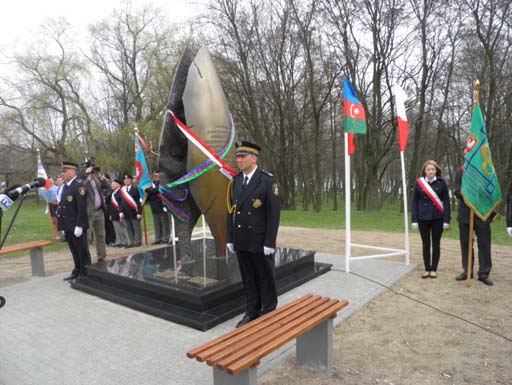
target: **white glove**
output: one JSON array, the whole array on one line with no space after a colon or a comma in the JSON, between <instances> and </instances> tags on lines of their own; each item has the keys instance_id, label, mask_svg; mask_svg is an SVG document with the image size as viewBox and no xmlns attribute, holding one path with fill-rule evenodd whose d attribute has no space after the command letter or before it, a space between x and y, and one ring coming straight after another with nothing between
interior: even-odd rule
<instances>
[{"instance_id":1,"label":"white glove","mask_svg":"<svg viewBox=\"0 0 512 385\"><path fill-rule=\"evenodd\" d=\"M137 214L136 216L137 220L140 220L142 218L141 214Z\"/></svg>"},{"instance_id":2,"label":"white glove","mask_svg":"<svg viewBox=\"0 0 512 385\"><path fill-rule=\"evenodd\" d=\"M270 255L274 253L275 249L273 248L268 247L264 246L264 251L263 249L264 255Z\"/></svg>"},{"instance_id":3,"label":"white glove","mask_svg":"<svg viewBox=\"0 0 512 385\"><path fill-rule=\"evenodd\" d=\"M443 230L448 230L450 226L449 223L443 223Z\"/></svg>"},{"instance_id":4,"label":"white glove","mask_svg":"<svg viewBox=\"0 0 512 385\"><path fill-rule=\"evenodd\" d=\"M412 229L414 230L418 230L418 223L412 223L411 226Z\"/></svg>"},{"instance_id":5,"label":"white glove","mask_svg":"<svg viewBox=\"0 0 512 385\"><path fill-rule=\"evenodd\" d=\"M166 214L168 211L166 207L163 207L163 210Z\"/></svg>"},{"instance_id":6,"label":"white glove","mask_svg":"<svg viewBox=\"0 0 512 385\"><path fill-rule=\"evenodd\" d=\"M512 227L507 227L507 231L506 229L508 236L512 237Z\"/></svg>"},{"instance_id":7,"label":"white glove","mask_svg":"<svg viewBox=\"0 0 512 385\"><path fill-rule=\"evenodd\" d=\"M79 237L83 234L83 228L79 226L76 226L74 230L74 236L78 238Z\"/></svg>"},{"instance_id":8,"label":"white glove","mask_svg":"<svg viewBox=\"0 0 512 385\"><path fill-rule=\"evenodd\" d=\"M123 219L124 218L124 214L122 213L119 214L120 219Z\"/></svg>"},{"instance_id":9,"label":"white glove","mask_svg":"<svg viewBox=\"0 0 512 385\"><path fill-rule=\"evenodd\" d=\"M234 244L232 243L227 243L226 245L227 249L230 253L234 253Z\"/></svg>"}]
</instances>

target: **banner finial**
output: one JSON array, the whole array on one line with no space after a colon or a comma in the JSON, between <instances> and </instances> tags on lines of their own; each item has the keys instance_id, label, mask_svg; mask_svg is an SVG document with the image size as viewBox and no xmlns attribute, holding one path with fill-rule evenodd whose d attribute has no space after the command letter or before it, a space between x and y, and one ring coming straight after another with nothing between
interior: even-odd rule
<instances>
[{"instance_id":1,"label":"banner finial","mask_svg":"<svg viewBox=\"0 0 512 385\"><path fill-rule=\"evenodd\" d=\"M480 90L480 84L479 80L476 80L474 88L474 105L479 104Z\"/></svg>"}]
</instances>

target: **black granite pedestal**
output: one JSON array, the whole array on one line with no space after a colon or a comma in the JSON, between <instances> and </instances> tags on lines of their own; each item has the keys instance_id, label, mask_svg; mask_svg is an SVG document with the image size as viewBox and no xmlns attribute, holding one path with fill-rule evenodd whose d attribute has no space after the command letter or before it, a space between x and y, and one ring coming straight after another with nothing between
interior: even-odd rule
<instances>
[{"instance_id":1,"label":"black granite pedestal","mask_svg":"<svg viewBox=\"0 0 512 385\"><path fill-rule=\"evenodd\" d=\"M124 257L91 265L87 270L88 275L70 283L73 288L104 298L159 317L204 331L245 311L245 298L236 257L215 258L215 243L213 239L192 240L193 259L182 258L173 251L180 249L169 245L161 248L134 254L128 254ZM332 265L314 262L314 252L294 249L277 248L275 255L277 290L281 294L330 270Z\"/></svg>"}]
</instances>

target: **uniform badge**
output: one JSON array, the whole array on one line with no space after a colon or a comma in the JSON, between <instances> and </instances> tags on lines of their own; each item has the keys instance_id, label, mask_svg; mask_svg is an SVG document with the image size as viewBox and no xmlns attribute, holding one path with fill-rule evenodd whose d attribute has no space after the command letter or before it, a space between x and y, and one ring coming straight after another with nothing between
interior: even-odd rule
<instances>
[{"instance_id":1,"label":"uniform badge","mask_svg":"<svg viewBox=\"0 0 512 385\"><path fill-rule=\"evenodd\" d=\"M81 196L85 196L87 192L87 191L86 187L79 187L78 191Z\"/></svg>"},{"instance_id":2,"label":"uniform badge","mask_svg":"<svg viewBox=\"0 0 512 385\"><path fill-rule=\"evenodd\" d=\"M275 183L272 185L272 189L273 193L276 197L279 196L279 190L278 185L279 184Z\"/></svg>"},{"instance_id":3,"label":"uniform badge","mask_svg":"<svg viewBox=\"0 0 512 385\"><path fill-rule=\"evenodd\" d=\"M253 203L253 207L255 208L259 208L262 204L262 201L259 199L255 199Z\"/></svg>"},{"instance_id":4,"label":"uniform badge","mask_svg":"<svg viewBox=\"0 0 512 385\"><path fill-rule=\"evenodd\" d=\"M68 195L67 197L67 201L70 202L74 201L73 200L73 196L72 195Z\"/></svg>"}]
</instances>

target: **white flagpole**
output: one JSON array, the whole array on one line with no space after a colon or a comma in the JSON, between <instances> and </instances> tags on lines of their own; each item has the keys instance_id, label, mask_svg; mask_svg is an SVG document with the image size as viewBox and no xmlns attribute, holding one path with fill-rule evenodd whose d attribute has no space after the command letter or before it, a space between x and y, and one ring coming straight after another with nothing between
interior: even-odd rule
<instances>
[{"instance_id":1,"label":"white flagpole","mask_svg":"<svg viewBox=\"0 0 512 385\"><path fill-rule=\"evenodd\" d=\"M408 218L407 199L406 178L405 171L404 152L400 150L400 154L402 173L402 182L403 196L404 216L405 238L406 263L406 265L410 265L410 250L408 230Z\"/></svg>"},{"instance_id":2,"label":"white flagpole","mask_svg":"<svg viewBox=\"0 0 512 385\"><path fill-rule=\"evenodd\" d=\"M344 142L345 146L344 150L345 164L345 213L346 219L345 223L346 231L345 254L345 267L346 273L349 273L349 263L351 251L351 221L350 210L351 204L350 197L351 199L350 186L350 157L348 154L348 135L345 131L344 136Z\"/></svg>"}]
</instances>

